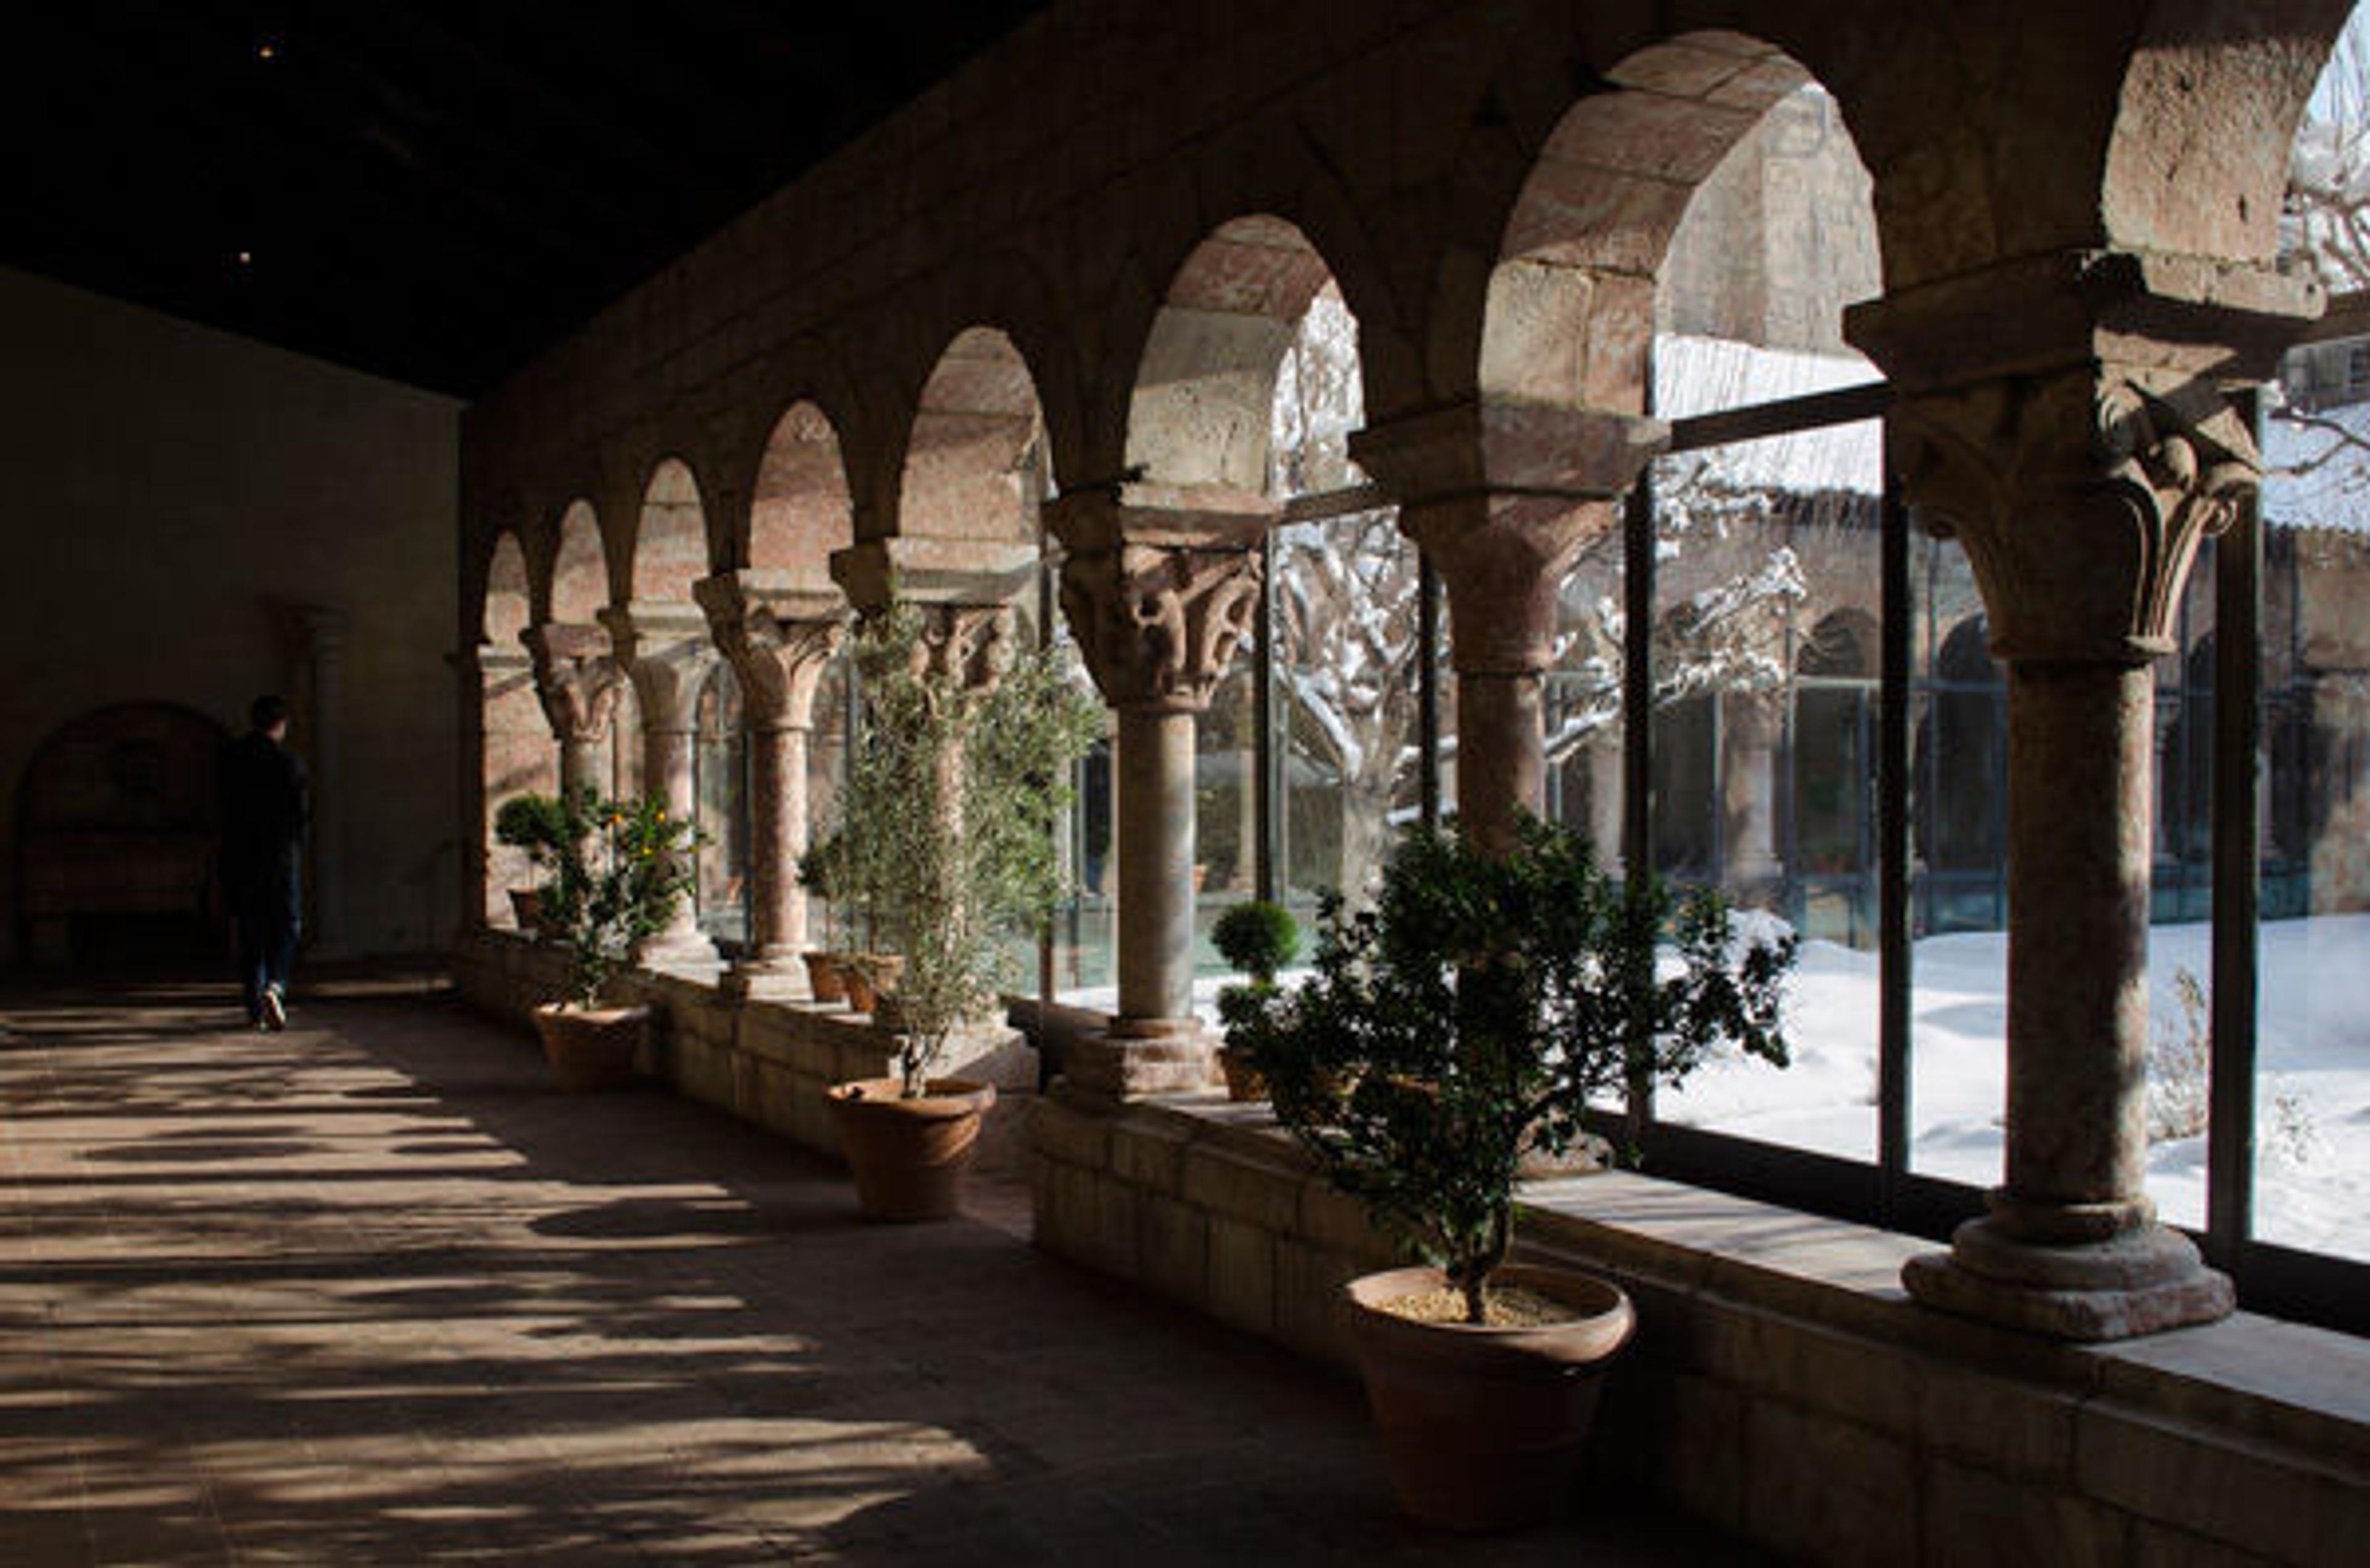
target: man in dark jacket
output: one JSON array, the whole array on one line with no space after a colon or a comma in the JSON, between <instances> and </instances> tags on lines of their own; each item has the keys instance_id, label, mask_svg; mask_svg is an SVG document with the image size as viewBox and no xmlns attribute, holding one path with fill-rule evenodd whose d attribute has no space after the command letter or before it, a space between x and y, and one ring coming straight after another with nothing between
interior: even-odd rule
<instances>
[{"instance_id":1,"label":"man in dark jacket","mask_svg":"<svg viewBox=\"0 0 2370 1568\"><path fill-rule=\"evenodd\" d=\"M286 1027L285 986L301 931L300 848L308 815L308 787L303 764L282 745L288 728L288 706L281 697L265 694L250 704L251 732L224 748L220 769L222 840L219 866L226 906L236 925L238 972L249 1022L272 1031Z\"/></svg>"}]
</instances>

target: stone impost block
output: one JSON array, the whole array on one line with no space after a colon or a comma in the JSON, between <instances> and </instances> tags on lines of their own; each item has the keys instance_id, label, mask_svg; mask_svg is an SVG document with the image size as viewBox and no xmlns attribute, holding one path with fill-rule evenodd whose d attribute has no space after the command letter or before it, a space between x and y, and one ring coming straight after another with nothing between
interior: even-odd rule
<instances>
[{"instance_id":1,"label":"stone impost block","mask_svg":"<svg viewBox=\"0 0 2370 1568\"><path fill-rule=\"evenodd\" d=\"M1209 1219L1206 1213L1183 1203L1138 1190L1133 1196L1135 1228L1134 1249L1142 1283L1157 1293L1193 1310L1207 1306L1209 1283Z\"/></svg>"},{"instance_id":2,"label":"stone impost block","mask_svg":"<svg viewBox=\"0 0 2370 1568\"><path fill-rule=\"evenodd\" d=\"M2154 1556L2130 1556L2127 1520L2112 1511L2065 1490L2008 1478L1930 1455L1922 1465L1920 1488L1924 1561L1939 1568L1985 1568L2009 1562L2063 1564L2066 1568L2116 1568L2132 1562L2157 1562Z\"/></svg>"},{"instance_id":3,"label":"stone impost block","mask_svg":"<svg viewBox=\"0 0 2370 1568\"><path fill-rule=\"evenodd\" d=\"M2076 1418L2076 1472L2081 1492L2136 1515L2285 1562L2314 1563L2356 1561L2370 1534L2370 1475L2352 1468L2323 1467L2307 1456L2239 1439L2220 1431L2145 1417L2093 1401Z\"/></svg>"},{"instance_id":4,"label":"stone impost block","mask_svg":"<svg viewBox=\"0 0 2370 1568\"><path fill-rule=\"evenodd\" d=\"M1186 1199L1216 1214L1245 1222L1273 1237L1290 1235L1298 1220L1301 1173L1286 1166L1256 1162L1237 1154L1197 1144L1188 1149L1184 1154L1182 1192Z\"/></svg>"},{"instance_id":5,"label":"stone impost block","mask_svg":"<svg viewBox=\"0 0 2370 1568\"><path fill-rule=\"evenodd\" d=\"M1034 1149L1043 1160L1096 1173L1110 1168L1112 1124L1110 1116L1085 1111L1058 1097L1048 1096L1033 1104L1029 1130Z\"/></svg>"},{"instance_id":6,"label":"stone impost block","mask_svg":"<svg viewBox=\"0 0 2370 1568\"><path fill-rule=\"evenodd\" d=\"M1264 1336L1275 1331L1276 1234L1272 1229L1214 1216L1209 1222L1209 1309L1214 1316L1232 1326Z\"/></svg>"},{"instance_id":7,"label":"stone impost block","mask_svg":"<svg viewBox=\"0 0 2370 1568\"><path fill-rule=\"evenodd\" d=\"M1893 1565L1915 1560L1916 1511L1904 1503L1914 1495L1915 1470L1911 1448L1862 1426L1817 1415L1775 1400L1748 1401L1744 1529L1753 1538L1804 1561L1840 1565Z\"/></svg>"},{"instance_id":8,"label":"stone impost block","mask_svg":"<svg viewBox=\"0 0 2370 1568\"><path fill-rule=\"evenodd\" d=\"M1182 1192L1185 1154L1192 1140L1191 1128L1172 1124L1153 1124L1128 1118L1119 1123L1110 1140L1110 1168L1122 1180L1152 1193L1173 1196Z\"/></svg>"}]
</instances>

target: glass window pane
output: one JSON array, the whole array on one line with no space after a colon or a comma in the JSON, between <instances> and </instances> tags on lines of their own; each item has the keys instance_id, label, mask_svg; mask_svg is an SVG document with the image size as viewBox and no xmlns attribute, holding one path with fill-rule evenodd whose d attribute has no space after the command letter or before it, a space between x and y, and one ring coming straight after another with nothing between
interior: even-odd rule
<instances>
[{"instance_id":1,"label":"glass window pane","mask_svg":"<svg viewBox=\"0 0 2370 1568\"><path fill-rule=\"evenodd\" d=\"M719 660L698 699L694 761L698 827L706 841L698 852L696 901L701 928L712 936L737 943L746 941L748 926L749 795L747 785L748 759L739 685L730 665Z\"/></svg>"},{"instance_id":2,"label":"glass window pane","mask_svg":"<svg viewBox=\"0 0 2370 1568\"><path fill-rule=\"evenodd\" d=\"M1547 679L1544 695L1547 738L1547 815L1550 820L1584 830L1596 847L1601 865L1618 867L1622 851L1624 563L1623 536L1617 524L1583 550L1559 589L1557 661Z\"/></svg>"},{"instance_id":3,"label":"glass window pane","mask_svg":"<svg viewBox=\"0 0 2370 1568\"><path fill-rule=\"evenodd\" d=\"M2343 439L2275 406L2266 417L2264 614L2261 648L2261 868L2253 1235L2277 1244L2370 1261L2370 456L2359 443L2370 428L2369 389L2355 387L2319 399L2309 418L2341 425Z\"/></svg>"},{"instance_id":4,"label":"glass window pane","mask_svg":"<svg viewBox=\"0 0 2370 1568\"><path fill-rule=\"evenodd\" d=\"M1782 1070L1743 1056L1716 1057L1682 1089L1657 1096L1659 1118L1856 1159L1875 1158L1878 1019L1876 792L1881 502L1879 425L1867 421L1677 455L1657 464L1651 847L1656 870L1676 883L1721 888L1752 926L1791 929L1801 940L1785 1020L1793 1065ZM1733 357L1765 354L1743 345L1721 345Z\"/></svg>"}]
</instances>

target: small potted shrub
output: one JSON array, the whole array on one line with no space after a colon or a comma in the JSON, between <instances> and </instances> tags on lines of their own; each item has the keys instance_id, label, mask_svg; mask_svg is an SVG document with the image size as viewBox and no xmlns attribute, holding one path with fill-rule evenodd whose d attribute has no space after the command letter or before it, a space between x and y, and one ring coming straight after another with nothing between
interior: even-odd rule
<instances>
[{"instance_id":1,"label":"small potted shrub","mask_svg":"<svg viewBox=\"0 0 2370 1568\"><path fill-rule=\"evenodd\" d=\"M543 912L546 931L566 944L569 963L566 996L537 1007L535 1015L546 1055L560 1083L569 1088L609 1088L630 1081L637 1054L647 1035L649 1008L603 1005L610 977L641 943L662 930L694 879L685 857L699 837L691 823L668 817L662 800L616 801L601 798L588 789L567 804L553 881L544 889Z\"/></svg>"},{"instance_id":2,"label":"small potted shrub","mask_svg":"<svg viewBox=\"0 0 2370 1568\"><path fill-rule=\"evenodd\" d=\"M1257 1039L1268 1014L1267 1002L1276 995L1276 973L1298 956L1300 942L1298 924L1286 908L1277 902L1254 899L1226 909L1212 927L1212 941L1222 957L1246 979L1243 983L1226 985L1218 993L1218 1009L1227 1041L1216 1053L1232 1101L1254 1101L1267 1098L1267 1082L1252 1060L1259 1048Z\"/></svg>"},{"instance_id":3,"label":"small potted shrub","mask_svg":"<svg viewBox=\"0 0 2370 1568\"><path fill-rule=\"evenodd\" d=\"M558 797L531 792L507 798L497 810L493 830L498 842L522 852L531 866L547 876L566 845L567 812ZM508 889L519 930L532 936L541 933L543 888L539 887Z\"/></svg>"},{"instance_id":4,"label":"small potted shrub","mask_svg":"<svg viewBox=\"0 0 2370 1568\"><path fill-rule=\"evenodd\" d=\"M1422 1521L1465 1529L1507 1528L1549 1516L1570 1495L1605 1363L1628 1339L1634 1319L1625 1294L1608 1281L1566 1270L1502 1265L1512 1239L1516 1176L1528 1151L1563 1152L1580 1134L1587 1101L1648 1079L1675 1084L1716 1045L1726 1043L1783 1065L1779 985L1793 958L1792 940L1739 945L1726 905L1713 893L1677 898L1650 876L1628 884L1601 871L1584 837L1530 819L1506 855L1485 855L1455 830L1414 832L1389 861L1375 909L1353 914L1328 898L1313 978L1292 996L1267 998L1261 1059L1279 1116L1338 1189L1361 1201L1378 1230L1398 1241L1421 1264L1351 1281L1343 1306L1402 1508Z\"/></svg>"},{"instance_id":5,"label":"small potted shrub","mask_svg":"<svg viewBox=\"0 0 2370 1568\"><path fill-rule=\"evenodd\" d=\"M1016 936L1034 932L1063 892L1053 829L1068 799L1070 769L1100 727L1101 709L1069 680L1050 648L1020 655L987 681L970 682L926 657L919 612L903 604L867 624L857 642L866 717L839 803L838 828L880 936L903 960L893 997L899 1043L899 1076L835 1084L830 1100L864 1210L879 1219L927 1219L954 1212L983 1116L995 1098L992 1085L933 1076L956 1029L991 1013L1018 953Z\"/></svg>"},{"instance_id":6,"label":"small potted shrub","mask_svg":"<svg viewBox=\"0 0 2370 1568\"><path fill-rule=\"evenodd\" d=\"M834 830L816 840L800 857L797 865L800 881L811 898L822 901L825 922L824 944L800 955L807 970L813 999L820 1002L845 1002L849 1001L846 950L840 946L841 928L848 918L842 864L846 848L843 835Z\"/></svg>"}]
</instances>

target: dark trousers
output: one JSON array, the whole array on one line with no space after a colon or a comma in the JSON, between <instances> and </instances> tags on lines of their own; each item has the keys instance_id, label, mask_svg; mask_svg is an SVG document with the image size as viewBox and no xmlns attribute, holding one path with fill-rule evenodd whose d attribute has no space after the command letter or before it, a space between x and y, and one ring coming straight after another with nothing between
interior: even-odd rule
<instances>
[{"instance_id":1,"label":"dark trousers","mask_svg":"<svg viewBox=\"0 0 2370 1568\"><path fill-rule=\"evenodd\" d=\"M280 862L253 869L227 891L236 936L236 968L249 1021L260 1020L265 989L284 990L302 931L300 866L293 853Z\"/></svg>"}]
</instances>

